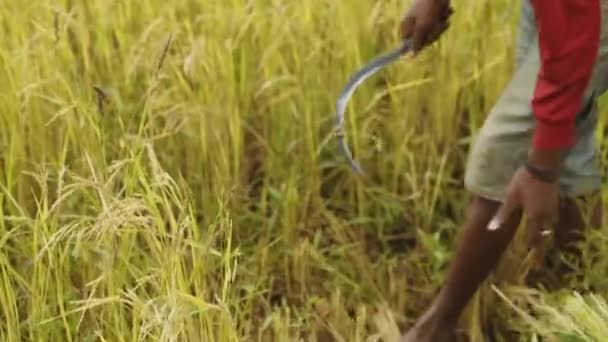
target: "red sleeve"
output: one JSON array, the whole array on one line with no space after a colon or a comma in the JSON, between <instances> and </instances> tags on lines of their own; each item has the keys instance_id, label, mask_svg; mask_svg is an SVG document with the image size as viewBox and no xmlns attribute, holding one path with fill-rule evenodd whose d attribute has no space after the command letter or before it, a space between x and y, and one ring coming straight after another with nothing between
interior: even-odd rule
<instances>
[{"instance_id":1,"label":"red sleeve","mask_svg":"<svg viewBox=\"0 0 608 342\"><path fill-rule=\"evenodd\" d=\"M599 48L601 17L599 0L523 0L532 1L535 13L539 39L541 66L532 103L532 108L537 122L533 142L535 149L566 149L572 147L576 140L575 118L582 106L582 101L594 67Z\"/></svg>"}]
</instances>

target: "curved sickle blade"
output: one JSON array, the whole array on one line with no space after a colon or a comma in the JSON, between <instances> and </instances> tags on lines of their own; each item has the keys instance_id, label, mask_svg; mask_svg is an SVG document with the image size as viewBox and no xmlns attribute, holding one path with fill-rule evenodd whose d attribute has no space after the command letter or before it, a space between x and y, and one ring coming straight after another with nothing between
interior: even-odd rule
<instances>
[{"instance_id":1,"label":"curved sickle blade","mask_svg":"<svg viewBox=\"0 0 608 342\"><path fill-rule=\"evenodd\" d=\"M399 47L373 60L361 69L351 76L350 80L342 91L338 99L336 109L336 133L342 152L348 160L351 166L356 173L363 175L364 173L359 164L353 159L352 154L345 140L344 127L344 115L348 102L356 89L360 85L368 78L385 66L396 60L406 53L410 51L410 42L406 41Z\"/></svg>"}]
</instances>

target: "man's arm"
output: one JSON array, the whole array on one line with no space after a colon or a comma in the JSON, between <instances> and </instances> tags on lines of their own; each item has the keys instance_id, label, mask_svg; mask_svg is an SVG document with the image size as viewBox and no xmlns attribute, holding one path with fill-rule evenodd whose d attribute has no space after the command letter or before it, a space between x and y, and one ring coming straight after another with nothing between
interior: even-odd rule
<instances>
[{"instance_id":1,"label":"man's arm","mask_svg":"<svg viewBox=\"0 0 608 342\"><path fill-rule=\"evenodd\" d=\"M532 108L537 121L530 158L530 163L539 168L552 172L557 172L564 152L576 143L575 115L580 111L584 94L592 74L599 48L601 16L599 0L531 0L534 7L539 37L539 44L542 63L532 103Z\"/></svg>"},{"instance_id":2,"label":"man's arm","mask_svg":"<svg viewBox=\"0 0 608 342\"><path fill-rule=\"evenodd\" d=\"M537 257L541 260L543 256L543 237L547 229L558 217L559 188L556 181L558 172L564 153L576 143L576 115L580 111L583 98L593 71L599 48L601 15L599 0L531 0L534 7L539 35L539 45L542 62L532 103L532 107L537 123L534 134L533 143L526 168L519 168L509 183L506 199L487 228L492 231L500 228L520 208L526 212L530 246L538 250Z\"/></svg>"}]
</instances>

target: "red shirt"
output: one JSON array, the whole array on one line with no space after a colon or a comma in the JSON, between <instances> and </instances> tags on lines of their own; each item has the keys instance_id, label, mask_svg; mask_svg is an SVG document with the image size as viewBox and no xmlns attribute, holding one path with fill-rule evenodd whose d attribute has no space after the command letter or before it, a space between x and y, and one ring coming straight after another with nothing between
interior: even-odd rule
<instances>
[{"instance_id":1,"label":"red shirt","mask_svg":"<svg viewBox=\"0 0 608 342\"><path fill-rule=\"evenodd\" d=\"M601 15L599 0L531 0L534 7L539 38L540 55L542 62L532 103L532 108L537 122L533 142L535 149L566 149L572 147L576 141L575 119L582 106L583 97L591 77L599 50Z\"/></svg>"}]
</instances>

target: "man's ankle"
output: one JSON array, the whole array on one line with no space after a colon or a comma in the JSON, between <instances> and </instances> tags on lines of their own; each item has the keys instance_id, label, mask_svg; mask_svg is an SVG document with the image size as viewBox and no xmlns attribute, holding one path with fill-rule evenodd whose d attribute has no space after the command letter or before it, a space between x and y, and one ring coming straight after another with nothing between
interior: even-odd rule
<instances>
[{"instance_id":1,"label":"man's ankle","mask_svg":"<svg viewBox=\"0 0 608 342\"><path fill-rule=\"evenodd\" d=\"M445 308L440 305L434 304L420 319L416 326L420 326L420 328L424 330L435 331L440 331L440 332L453 330L456 326L458 321L458 316L450 313ZM441 301L441 294L438 299L440 304Z\"/></svg>"},{"instance_id":2,"label":"man's ankle","mask_svg":"<svg viewBox=\"0 0 608 342\"><path fill-rule=\"evenodd\" d=\"M411 330L408 342L412 341L421 342L445 342L450 341L450 337L453 335L456 324L444 320L438 316L435 316L431 313L424 315Z\"/></svg>"}]
</instances>

